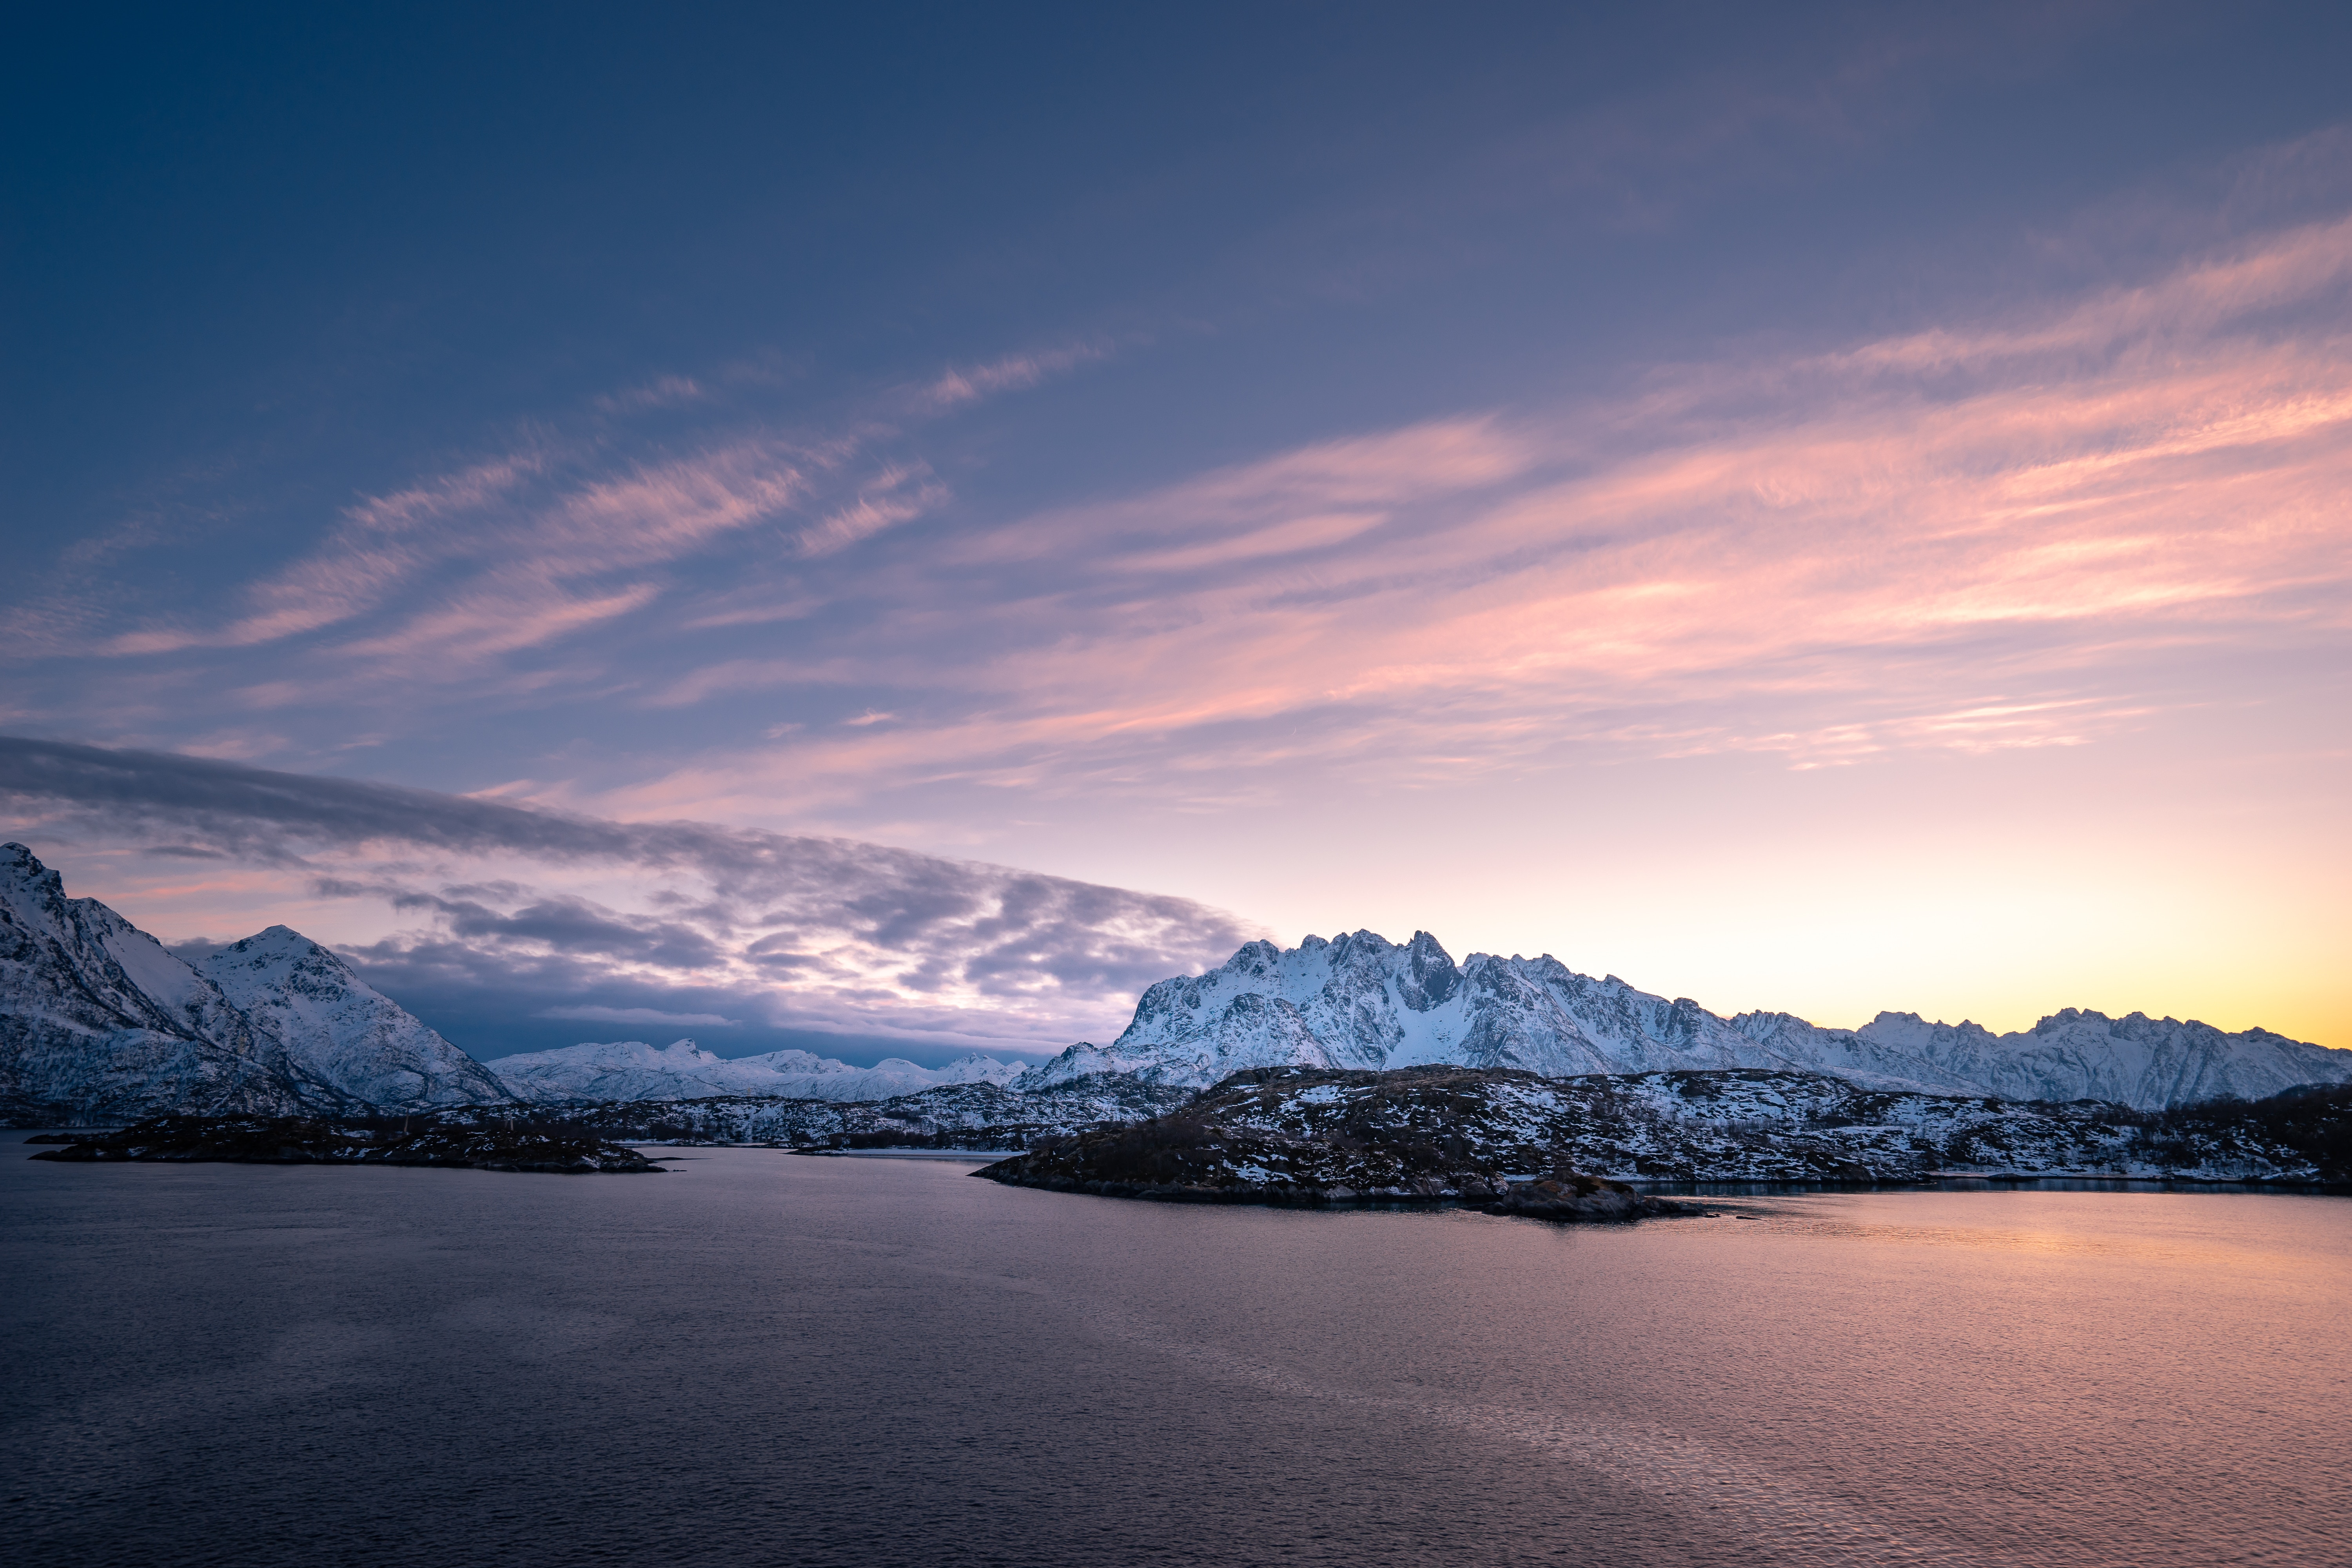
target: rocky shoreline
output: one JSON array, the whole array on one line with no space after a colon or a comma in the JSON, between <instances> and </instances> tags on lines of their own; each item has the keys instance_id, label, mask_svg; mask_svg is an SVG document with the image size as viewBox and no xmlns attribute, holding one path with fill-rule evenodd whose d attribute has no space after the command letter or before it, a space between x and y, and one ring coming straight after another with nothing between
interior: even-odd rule
<instances>
[{"instance_id":1,"label":"rocky shoreline","mask_svg":"<svg viewBox=\"0 0 2352 1568\"><path fill-rule=\"evenodd\" d=\"M1784 1183L1851 1186L1920 1185L1955 1178L2015 1183L2050 1178L2176 1182L2342 1191L2352 1145L2352 1090L2329 1086L2259 1102L2226 1102L2154 1114L2101 1102L2032 1103L1872 1090L1819 1075L1743 1069L1549 1079L1513 1070L1428 1067L1382 1072L1293 1068L1246 1070L1154 1120L1033 1140L1022 1154L975 1173L1008 1184L1169 1201L1295 1205L1454 1203L1507 1212L1559 1211L1556 1218L1640 1217L1636 1183Z\"/></svg>"},{"instance_id":2,"label":"rocky shoreline","mask_svg":"<svg viewBox=\"0 0 2352 1568\"><path fill-rule=\"evenodd\" d=\"M1619 1222L1705 1212L1702 1205L1638 1193L1628 1185L1589 1177L1507 1184L1503 1191L1478 1188L1423 1190L1238 1183L1218 1185L1089 1179L1052 1172L1005 1170L991 1165L971 1173L1006 1184L1102 1196L1159 1202L1218 1204L1280 1207L1474 1207L1486 1214L1565 1221Z\"/></svg>"},{"instance_id":3,"label":"rocky shoreline","mask_svg":"<svg viewBox=\"0 0 2352 1568\"><path fill-rule=\"evenodd\" d=\"M1399 1205L1476 1206L1487 1213L1564 1221L1618 1222L1698 1212L1697 1206L1636 1192L1626 1184L1605 1181L1572 1168L1557 1152L1507 1162L1480 1158L1458 1139L1430 1138L1426 1130L1375 1114L1325 1131L1297 1134L1218 1119L1213 1095L1185 1110L1150 1121L1042 1141L1028 1151L971 1173L1005 1184L1150 1201L1321 1207Z\"/></svg>"},{"instance_id":4,"label":"rocky shoreline","mask_svg":"<svg viewBox=\"0 0 2352 1568\"><path fill-rule=\"evenodd\" d=\"M374 1123L306 1118L162 1116L145 1120L120 1131L52 1134L27 1142L59 1145L31 1155L30 1159L68 1163L139 1162L372 1164L572 1174L660 1173L663 1167L632 1150L571 1129L488 1123L470 1118L400 1118Z\"/></svg>"}]
</instances>

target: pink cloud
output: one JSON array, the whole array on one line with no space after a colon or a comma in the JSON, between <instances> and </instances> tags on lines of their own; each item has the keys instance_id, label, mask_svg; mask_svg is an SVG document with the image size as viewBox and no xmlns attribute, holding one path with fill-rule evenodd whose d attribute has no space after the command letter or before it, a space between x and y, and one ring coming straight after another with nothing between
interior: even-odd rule
<instances>
[{"instance_id":1,"label":"pink cloud","mask_svg":"<svg viewBox=\"0 0 2352 1568\"><path fill-rule=\"evenodd\" d=\"M777 442L745 440L681 458L640 463L614 475L561 480L565 465L551 447L534 448L353 506L310 555L247 591L248 612L216 629L159 628L118 638L106 651L127 654L249 645L344 627L352 629L317 669L247 689L247 702L272 708L372 682L447 679L647 606L662 589L642 574L787 511L810 491L810 470L825 460Z\"/></svg>"},{"instance_id":2,"label":"pink cloud","mask_svg":"<svg viewBox=\"0 0 2352 1568\"><path fill-rule=\"evenodd\" d=\"M515 450L351 506L305 557L246 588L240 610L217 625L155 624L107 639L97 651L116 657L251 647L388 618L394 622L345 640L340 653L380 662L437 646L437 671L520 650L646 605L655 589L597 580L682 560L729 536L824 502L832 475L866 446L897 433L875 425L813 437L748 437L681 457L641 461L614 472L597 473L598 445L541 437ZM937 508L949 494L919 460L889 463L793 534L804 558L826 557ZM1112 352L1106 344L1085 343L947 371L912 396L920 412L940 414L1000 391L1022 388ZM702 401L706 390L689 377L670 375L598 401L604 413L623 413ZM710 611L698 620L706 627L782 619L767 601ZM353 677L341 672L290 683L295 687L346 686Z\"/></svg>"},{"instance_id":3,"label":"pink cloud","mask_svg":"<svg viewBox=\"0 0 2352 1568\"><path fill-rule=\"evenodd\" d=\"M1077 366L1108 358L1112 351L1107 343L1087 342L1058 349L1012 354L978 365L950 369L911 395L909 401L919 411L944 412L1002 392L1024 390Z\"/></svg>"},{"instance_id":4,"label":"pink cloud","mask_svg":"<svg viewBox=\"0 0 2352 1568\"><path fill-rule=\"evenodd\" d=\"M1132 500L1067 509L982 532L959 542L950 558L960 563L1005 563L1045 556L1073 556L1119 570L1173 553L1207 563L1288 552L1303 531L1321 531L1328 544L1377 524L1408 503L1435 500L1501 483L1525 473L1546 455L1541 447L1489 417L1444 419L1380 435L1328 442L1209 474Z\"/></svg>"},{"instance_id":5,"label":"pink cloud","mask_svg":"<svg viewBox=\"0 0 2352 1568\"><path fill-rule=\"evenodd\" d=\"M947 488L931 480L927 468L888 464L861 489L854 501L835 510L798 535L801 551L807 556L830 555L898 523L912 520L941 504L948 497Z\"/></svg>"},{"instance_id":6,"label":"pink cloud","mask_svg":"<svg viewBox=\"0 0 2352 1568\"><path fill-rule=\"evenodd\" d=\"M849 798L894 778L1098 777L1145 745L1176 746L1195 773L1265 765L1254 724L1312 722L1327 756L1359 745L1371 766L1435 756L1475 770L1569 738L1651 753L1768 749L1808 764L1901 750L2073 745L2217 694L2204 686L2167 691L2150 670L2183 656L2343 646L2352 624L2352 369L2338 293L2352 270L2352 221L2310 226L2189 261L2161 279L1985 326L1916 331L1819 356L1673 370L1630 405L1439 422L1303 448L1144 494L968 531L929 567L903 565L843 585L874 608L870 628L828 648L822 678L958 692L959 717L866 733L794 736L775 752L715 758L643 794L676 806L784 788L801 799ZM687 693L814 679L807 660L739 663ZM1105 594L1106 573L1139 579L1131 590Z\"/></svg>"}]
</instances>

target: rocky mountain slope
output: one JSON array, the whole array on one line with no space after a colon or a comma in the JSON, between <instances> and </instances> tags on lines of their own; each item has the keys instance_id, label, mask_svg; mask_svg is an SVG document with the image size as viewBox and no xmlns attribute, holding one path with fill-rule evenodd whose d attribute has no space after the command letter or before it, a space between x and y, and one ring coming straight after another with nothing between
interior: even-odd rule
<instances>
[{"instance_id":1,"label":"rocky mountain slope","mask_svg":"<svg viewBox=\"0 0 2352 1568\"><path fill-rule=\"evenodd\" d=\"M257 1026L210 981L97 900L66 898L59 874L44 867L25 846L0 844L0 1117L18 1125L130 1120L166 1110L280 1116L344 1104L340 1091L298 1068L275 1034Z\"/></svg>"},{"instance_id":2,"label":"rocky mountain slope","mask_svg":"<svg viewBox=\"0 0 2352 1568\"><path fill-rule=\"evenodd\" d=\"M338 955L282 925L275 925L209 956L202 971L251 1022L277 1035L292 1063L359 1103L389 1111L420 1111L457 1105L502 1103L513 1098L492 1073L398 1005L364 983Z\"/></svg>"},{"instance_id":3,"label":"rocky mountain slope","mask_svg":"<svg viewBox=\"0 0 2352 1568\"><path fill-rule=\"evenodd\" d=\"M1582 1175L1618 1181L1903 1182L1953 1175L2153 1179L2341 1184L2352 1174L2352 1087L2271 1101L2147 1113L2107 1103L2029 1104L1865 1089L1825 1075L1748 1069L1546 1079L1520 1071L1430 1066L1386 1071L1271 1068L1240 1073L1118 1142L1099 1139L1034 1163L1037 1173L1116 1184L1146 1180L1152 1149L1170 1150L1169 1167L1197 1186L1283 1189L1298 1197L1345 1186L1349 1196L1454 1197L1486 1202L1503 1186ZM1051 1140L1032 1146L1040 1155L1056 1154Z\"/></svg>"},{"instance_id":4,"label":"rocky mountain slope","mask_svg":"<svg viewBox=\"0 0 2352 1568\"><path fill-rule=\"evenodd\" d=\"M936 1070L899 1058L887 1058L872 1068L859 1068L796 1049L725 1059L702 1049L689 1038L658 1048L643 1042L594 1043L496 1058L486 1065L519 1098L541 1103L696 1100L715 1095L876 1102L951 1083L1007 1083L1021 1075L1023 1068L974 1052Z\"/></svg>"},{"instance_id":5,"label":"rocky mountain slope","mask_svg":"<svg viewBox=\"0 0 2352 1568\"><path fill-rule=\"evenodd\" d=\"M1974 1024L1927 1024L1914 1015L1885 1013L1859 1030L1824 1028L1784 1013L1748 1013L1724 1019L1688 999L1666 1000L1611 976L1596 981L1555 960L1475 954L1459 966L1427 931L1401 946L1367 931L1328 941L1310 936L1296 950L1250 942L1217 971L1159 982L1143 994L1129 1028L1108 1047L1076 1045L1021 1079L1024 1088L1113 1071L1162 1083L1208 1086L1240 1069L1278 1067L1370 1069L1439 1064L1526 1070L1544 1077L1752 1068L1835 1074L1863 1086L2028 1100L2098 1099L2150 1110L2225 1096L2258 1099L2302 1083L2352 1081L2352 1051L2326 1049L2258 1029L2231 1035L2200 1023L2064 1010L2028 1030L1998 1037Z\"/></svg>"}]
</instances>

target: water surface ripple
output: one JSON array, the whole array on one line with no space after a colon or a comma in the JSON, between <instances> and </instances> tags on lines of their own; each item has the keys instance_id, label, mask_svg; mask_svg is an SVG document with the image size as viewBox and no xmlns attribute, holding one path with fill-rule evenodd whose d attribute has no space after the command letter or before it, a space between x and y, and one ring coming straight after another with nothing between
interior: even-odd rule
<instances>
[{"instance_id":1,"label":"water surface ripple","mask_svg":"<svg viewBox=\"0 0 2352 1568\"><path fill-rule=\"evenodd\" d=\"M9 1134L0 1147L6 1279L0 1457L18 1560L77 1563L1314 1564L2332 1564L2352 1539L2351 1199L2196 1193L1871 1193L1736 1199L1710 1218L1580 1230L1463 1212L1335 1214L1133 1204L994 1186L952 1164L698 1149L661 1178L289 1167L37 1165Z\"/></svg>"}]
</instances>

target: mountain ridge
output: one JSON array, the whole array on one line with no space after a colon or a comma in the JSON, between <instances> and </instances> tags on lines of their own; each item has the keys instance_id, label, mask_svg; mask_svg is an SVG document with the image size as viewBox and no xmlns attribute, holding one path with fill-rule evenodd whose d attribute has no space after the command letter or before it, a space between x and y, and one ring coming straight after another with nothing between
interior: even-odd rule
<instances>
[{"instance_id":1,"label":"mountain ridge","mask_svg":"<svg viewBox=\"0 0 2352 1568\"><path fill-rule=\"evenodd\" d=\"M362 979L340 955L280 923L209 954L200 968L234 1005L277 1034L295 1065L358 1102L382 1110L410 1111L509 1101L516 1098L495 1074Z\"/></svg>"},{"instance_id":2,"label":"mountain ridge","mask_svg":"<svg viewBox=\"0 0 2352 1568\"><path fill-rule=\"evenodd\" d=\"M304 1116L514 1102L495 1079L425 1025L360 979L340 957L287 927L274 926L191 965L98 900L67 898L61 877L19 843L0 844L0 1119L16 1125L131 1121L159 1114Z\"/></svg>"},{"instance_id":3,"label":"mountain ridge","mask_svg":"<svg viewBox=\"0 0 2352 1568\"><path fill-rule=\"evenodd\" d=\"M658 1048L639 1041L592 1043L492 1059L485 1065L517 1097L542 1104L743 1096L852 1101L889 1100L941 1085L973 1082L1006 1083L1022 1075L1022 1067L973 1052L935 1070L896 1057L865 1068L795 1048L727 1059L702 1049L689 1037Z\"/></svg>"},{"instance_id":4,"label":"mountain ridge","mask_svg":"<svg viewBox=\"0 0 2352 1568\"><path fill-rule=\"evenodd\" d=\"M0 1114L16 1122L134 1118L180 1107L215 1114L293 1115L341 1100L331 1089L299 1076L275 1035L257 1027L210 981L101 902L66 897L60 874L43 866L25 845L0 844Z\"/></svg>"},{"instance_id":5,"label":"mountain ridge","mask_svg":"<svg viewBox=\"0 0 2352 1568\"><path fill-rule=\"evenodd\" d=\"M2095 1100L2150 1111L2220 1099L2261 1100L2298 1085L2352 1083L2352 1055L2260 1029L2229 1033L2200 1022L2067 1008L2011 1034L1885 1011L1858 1029L1826 1028L1781 1011L1716 1016L1692 1000L1645 994L1617 976L1580 975L1555 959L1474 953L1458 964L1429 931L1400 945L1365 929L1286 949L1253 941L1214 970L1161 980L1143 991L1128 1028L1108 1047L1083 1041L1027 1069L975 1053L939 1069L896 1058L865 1068L797 1049L722 1059L690 1041L591 1043L478 1062L362 979L341 957L279 924L188 964L97 900L66 898L61 878L19 844L0 845L0 1117L16 1123L127 1120L164 1112L275 1116L495 1105L681 1100L722 1097L864 1103L969 1084L1016 1094L1051 1093L1077 1080L1125 1079L1148 1090L1205 1089L1239 1070L1283 1068L1372 1071L1426 1066L1512 1068L1551 1078L1741 1068L1824 1073L1866 1088L2024 1101Z\"/></svg>"},{"instance_id":6,"label":"mountain ridge","mask_svg":"<svg viewBox=\"0 0 2352 1568\"><path fill-rule=\"evenodd\" d=\"M1999 1036L1971 1022L1927 1024L1918 1015L1884 1012L1858 1029L1826 1028L1783 1012L1748 1012L1723 1018L1696 1003L1642 992L1613 974L1598 980L1575 973L1548 953L1534 959L1475 953L1458 965L1427 931L1402 945L1362 929L1330 940L1310 935L1293 950L1254 941L1214 971L1162 980L1145 990L1128 1028L1107 1047L1082 1041L1015 1082L1045 1085L1087 1073L1116 1072L1205 1089L1237 1070L1283 1067L1365 1070L1430 1065L1519 1068L1551 1078L1657 1071L1759 1068L1828 1073L1867 1087L2030 1101L2095 1099L2152 1110L2219 1098L2260 1099L2302 1084L2352 1082L2352 1054L2256 1029L2230 1033L2200 1022L2064 1008L2027 1029Z\"/></svg>"}]
</instances>

